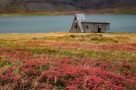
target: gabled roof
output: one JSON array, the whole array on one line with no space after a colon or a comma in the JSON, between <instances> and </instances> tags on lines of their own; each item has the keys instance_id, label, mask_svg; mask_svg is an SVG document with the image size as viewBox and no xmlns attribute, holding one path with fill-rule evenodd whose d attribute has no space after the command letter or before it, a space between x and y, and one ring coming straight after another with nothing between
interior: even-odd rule
<instances>
[{"instance_id":1,"label":"gabled roof","mask_svg":"<svg viewBox=\"0 0 136 90\"><path fill-rule=\"evenodd\" d=\"M75 20L77 20L77 22L80 32L83 32L83 28L81 22L85 21L85 15L83 14L76 14L75 17L74 21Z\"/></svg>"},{"instance_id":2,"label":"gabled roof","mask_svg":"<svg viewBox=\"0 0 136 90\"><path fill-rule=\"evenodd\" d=\"M104 22L89 22L85 21L85 15L83 14L76 14L73 21L72 26L70 30L70 32L84 32L83 27L82 25L85 24L103 24L110 25L110 23ZM77 29L74 29L74 25L78 26L77 27Z\"/></svg>"},{"instance_id":3,"label":"gabled roof","mask_svg":"<svg viewBox=\"0 0 136 90\"><path fill-rule=\"evenodd\" d=\"M83 14L76 14L75 17L79 22L81 22L85 21L85 15Z\"/></svg>"}]
</instances>

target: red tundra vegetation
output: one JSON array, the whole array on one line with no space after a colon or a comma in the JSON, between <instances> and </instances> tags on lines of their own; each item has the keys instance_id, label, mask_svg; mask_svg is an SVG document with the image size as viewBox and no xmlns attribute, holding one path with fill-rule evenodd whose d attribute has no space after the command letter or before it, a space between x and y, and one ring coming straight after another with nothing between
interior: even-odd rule
<instances>
[{"instance_id":1,"label":"red tundra vegetation","mask_svg":"<svg viewBox=\"0 0 136 90\"><path fill-rule=\"evenodd\" d=\"M95 42L85 41L81 44L80 40L75 40L75 42L64 41L61 39L55 39L55 38L43 41L43 38L36 40L32 39L27 39L20 44L20 40L16 40L12 41L7 39L3 40L4 39L0 40L0 90L8 90L6 89L14 90L32 90L30 89L39 90L95 90L135 90L136 88L136 51L136 42L126 43L118 43L112 42L108 43L97 41ZM41 44L39 41L41 40ZM77 42L77 46L76 43L74 43ZM64 38L66 37L61 37Z\"/></svg>"}]
</instances>

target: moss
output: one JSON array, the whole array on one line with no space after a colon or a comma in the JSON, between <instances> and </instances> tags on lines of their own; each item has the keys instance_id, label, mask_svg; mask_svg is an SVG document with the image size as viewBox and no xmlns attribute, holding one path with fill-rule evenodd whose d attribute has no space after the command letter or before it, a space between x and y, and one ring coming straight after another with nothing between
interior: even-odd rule
<instances>
[{"instance_id":1,"label":"moss","mask_svg":"<svg viewBox=\"0 0 136 90\"><path fill-rule=\"evenodd\" d=\"M39 68L40 72L41 71L49 70L50 66L48 65L41 65Z\"/></svg>"},{"instance_id":2,"label":"moss","mask_svg":"<svg viewBox=\"0 0 136 90\"><path fill-rule=\"evenodd\" d=\"M0 57L0 68L7 66L10 66L14 64L5 58Z\"/></svg>"},{"instance_id":3,"label":"moss","mask_svg":"<svg viewBox=\"0 0 136 90\"><path fill-rule=\"evenodd\" d=\"M48 48L28 48L26 49L34 54L40 54L38 55L43 54L49 54L49 55L53 54L57 54L59 52L57 50Z\"/></svg>"}]
</instances>

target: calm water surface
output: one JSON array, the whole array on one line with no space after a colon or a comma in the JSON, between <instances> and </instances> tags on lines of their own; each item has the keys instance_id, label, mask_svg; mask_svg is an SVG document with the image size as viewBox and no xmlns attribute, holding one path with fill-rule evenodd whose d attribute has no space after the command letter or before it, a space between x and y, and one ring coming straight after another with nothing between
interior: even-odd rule
<instances>
[{"instance_id":1,"label":"calm water surface","mask_svg":"<svg viewBox=\"0 0 136 90\"><path fill-rule=\"evenodd\" d=\"M35 33L40 32L38 33L49 32L68 32L71 26L74 16L0 16L0 33ZM98 22L96 21L105 22L110 22L111 24L110 32L135 32L136 34L136 15L86 15L86 19L87 21L91 21Z\"/></svg>"}]
</instances>

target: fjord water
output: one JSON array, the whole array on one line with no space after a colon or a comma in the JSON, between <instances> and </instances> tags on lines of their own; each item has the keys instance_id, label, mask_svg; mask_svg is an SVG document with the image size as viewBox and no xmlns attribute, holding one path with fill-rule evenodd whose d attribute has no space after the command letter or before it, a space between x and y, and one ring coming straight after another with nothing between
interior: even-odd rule
<instances>
[{"instance_id":1,"label":"fjord water","mask_svg":"<svg viewBox=\"0 0 136 90\"><path fill-rule=\"evenodd\" d=\"M74 15L72 16L0 16L0 33L36 33L53 32L68 32L71 27L72 22L74 17ZM86 19L87 21L96 22L107 22L111 23L110 31L108 32L135 32L136 34L136 15L112 15L108 14L106 15L86 15Z\"/></svg>"}]
</instances>

